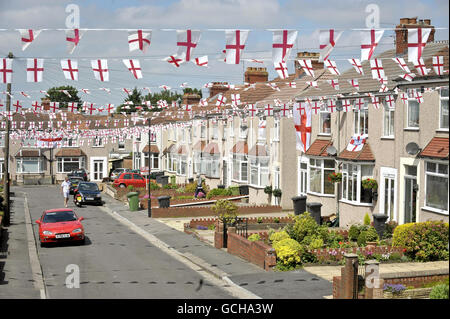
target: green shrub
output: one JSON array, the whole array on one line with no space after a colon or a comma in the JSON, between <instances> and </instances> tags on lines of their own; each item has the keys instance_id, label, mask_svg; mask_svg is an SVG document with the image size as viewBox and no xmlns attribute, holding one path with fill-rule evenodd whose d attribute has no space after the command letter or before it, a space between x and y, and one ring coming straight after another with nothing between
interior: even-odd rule
<instances>
[{"instance_id":1,"label":"green shrub","mask_svg":"<svg viewBox=\"0 0 450 319\"><path fill-rule=\"evenodd\" d=\"M364 217L364 221L363 219L364 225L369 226L371 222L371 221L370 217L368 213L366 213Z\"/></svg>"},{"instance_id":2,"label":"green shrub","mask_svg":"<svg viewBox=\"0 0 450 319\"><path fill-rule=\"evenodd\" d=\"M448 260L449 256L448 246L449 240L449 224L442 221L426 221L428 222L411 223L400 225L395 228L392 241L393 246L398 247L403 247L405 250L405 255L410 258L417 261L425 261Z\"/></svg>"},{"instance_id":3,"label":"green shrub","mask_svg":"<svg viewBox=\"0 0 450 319\"><path fill-rule=\"evenodd\" d=\"M237 216L237 212L238 208L233 202L226 200L218 200L212 208L213 211L222 222L230 222L234 220Z\"/></svg>"},{"instance_id":4,"label":"green shrub","mask_svg":"<svg viewBox=\"0 0 450 319\"><path fill-rule=\"evenodd\" d=\"M365 246L366 244L366 236L367 232L364 231L360 233L357 239L357 242L358 246Z\"/></svg>"},{"instance_id":5,"label":"green shrub","mask_svg":"<svg viewBox=\"0 0 450 319\"><path fill-rule=\"evenodd\" d=\"M277 217L276 216L273 220L274 223L280 223L280 219Z\"/></svg>"},{"instance_id":6,"label":"green shrub","mask_svg":"<svg viewBox=\"0 0 450 319\"><path fill-rule=\"evenodd\" d=\"M150 190L156 190L160 189L160 187L157 183L151 182L150 185Z\"/></svg>"},{"instance_id":7,"label":"green shrub","mask_svg":"<svg viewBox=\"0 0 450 319\"><path fill-rule=\"evenodd\" d=\"M302 246L296 241L290 238L285 238L285 239L278 241L272 245L275 250L277 255L277 259L283 267L290 269L294 268L301 263L300 255L302 251Z\"/></svg>"},{"instance_id":8,"label":"green shrub","mask_svg":"<svg viewBox=\"0 0 450 319\"><path fill-rule=\"evenodd\" d=\"M236 196L240 195L240 191L238 186L231 186L229 187L228 188L229 192L230 190L230 195Z\"/></svg>"},{"instance_id":9,"label":"green shrub","mask_svg":"<svg viewBox=\"0 0 450 319\"><path fill-rule=\"evenodd\" d=\"M389 222L385 224L385 229L383 234L383 238L388 239L388 238L392 238L395 228L398 226L397 222L393 221L389 221Z\"/></svg>"},{"instance_id":10,"label":"green shrub","mask_svg":"<svg viewBox=\"0 0 450 319\"><path fill-rule=\"evenodd\" d=\"M432 299L449 299L449 285L447 284L440 284L442 285L437 285L433 287L431 292L430 293L429 298Z\"/></svg>"},{"instance_id":11,"label":"green shrub","mask_svg":"<svg viewBox=\"0 0 450 319\"><path fill-rule=\"evenodd\" d=\"M375 228L372 225L371 228L370 226L366 232L366 241L368 242L372 242L379 241L379 237L377 232Z\"/></svg>"},{"instance_id":12,"label":"green shrub","mask_svg":"<svg viewBox=\"0 0 450 319\"><path fill-rule=\"evenodd\" d=\"M248 239L248 240L254 242L252 241L257 241L261 239L260 235L258 234L253 234L249 236Z\"/></svg>"},{"instance_id":13,"label":"green shrub","mask_svg":"<svg viewBox=\"0 0 450 319\"><path fill-rule=\"evenodd\" d=\"M194 183L190 183L186 185L185 186L184 188L185 192L190 193L195 193L197 187L197 183L193 182Z\"/></svg>"},{"instance_id":14,"label":"green shrub","mask_svg":"<svg viewBox=\"0 0 450 319\"><path fill-rule=\"evenodd\" d=\"M312 239L306 237L313 237L311 236L321 237L326 242L329 236L327 226L321 226L316 223L315 219L311 217L310 213L306 212L302 214L294 217L294 221L291 237L301 243L307 238L307 242Z\"/></svg>"},{"instance_id":15,"label":"green shrub","mask_svg":"<svg viewBox=\"0 0 450 319\"><path fill-rule=\"evenodd\" d=\"M273 189L272 194L274 197L279 197L279 199L282 195L282 193L281 189L277 188L275 189Z\"/></svg>"},{"instance_id":16,"label":"green shrub","mask_svg":"<svg viewBox=\"0 0 450 319\"><path fill-rule=\"evenodd\" d=\"M257 219L257 223L260 224L263 222L263 221L262 217L258 217Z\"/></svg>"},{"instance_id":17,"label":"green shrub","mask_svg":"<svg viewBox=\"0 0 450 319\"><path fill-rule=\"evenodd\" d=\"M130 191L133 191L134 190L134 186L132 185L130 185L126 188Z\"/></svg>"},{"instance_id":18,"label":"green shrub","mask_svg":"<svg viewBox=\"0 0 450 319\"><path fill-rule=\"evenodd\" d=\"M264 193L270 195L272 194L272 186L266 186L264 189Z\"/></svg>"},{"instance_id":19,"label":"green shrub","mask_svg":"<svg viewBox=\"0 0 450 319\"><path fill-rule=\"evenodd\" d=\"M310 250L319 249L323 247L324 246L324 242L322 238L314 237L313 237L310 242L308 246L309 251Z\"/></svg>"},{"instance_id":20,"label":"green shrub","mask_svg":"<svg viewBox=\"0 0 450 319\"><path fill-rule=\"evenodd\" d=\"M359 226L354 224L355 225L351 225L349 230L348 232L348 236L349 240L355 241L357 240L359 236L361 231Z\"/></svg>"},{"instance_id":21,"label":"green shrub","mask_svg":"<svg viewBox=\"0 0 450 319\"><path fill-rule=\"evenodd\" d=\"M290 237L287 232L283 230L283 231L274 232L270 234L269 235L269 240L272 244L273 245L280 241L285 239L289 239Z\"/></svg>"},{"instance_id":22,"label":"green shrub","mask_svg":"<svg viewBox=\"0 0 450 319\"><path fill-rule=\"evenodd\" d=\"M229 196L231 195L231 191L228 189L223 189L215 188L217 189L213 189L207 194L206 198L208 199L212 198L216 196Z\"/></svg>"}]
</instances>

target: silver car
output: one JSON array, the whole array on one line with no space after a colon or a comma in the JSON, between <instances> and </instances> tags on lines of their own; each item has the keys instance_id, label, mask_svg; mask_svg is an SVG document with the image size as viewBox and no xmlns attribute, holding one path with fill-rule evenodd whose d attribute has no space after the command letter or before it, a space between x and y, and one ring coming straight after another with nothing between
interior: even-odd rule
<instances>
[{"instance_id":1,"label":"silver car","mask_svg":"<svg viewBox=\"0 0 450 319\"><path fill-rule=\"evenodd\" d=\"M121 174L125 172L131 172L131 169L125 168L117 168L113 170L110 177L111 180L114 180L120 176L120 174Z\"/></svg>"}]
</instances>

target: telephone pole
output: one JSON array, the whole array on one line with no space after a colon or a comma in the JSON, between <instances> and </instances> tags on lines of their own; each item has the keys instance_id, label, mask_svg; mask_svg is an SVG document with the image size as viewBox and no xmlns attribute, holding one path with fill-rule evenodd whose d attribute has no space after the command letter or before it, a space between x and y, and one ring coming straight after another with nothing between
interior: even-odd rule
<instances>
[{"instance_id":1,"label":"telephone pole","mask_svg":"<svg viewBox=\"0 0 450 319\"><path fill-rule=\"evenodd\" d=\"M10 226L10 186L9 163L9 148L10 142L9 144L10 126L9 116L11 101L11 83L7 83L7 87L6 108L6 127L4 153L4 165L5 169L4 176L4 183L3 187L4 191L4 216L3 222L5 226ZM8 57L10 59L14 58L12 52L9 52Z\"/></svg>"}]
</instances>

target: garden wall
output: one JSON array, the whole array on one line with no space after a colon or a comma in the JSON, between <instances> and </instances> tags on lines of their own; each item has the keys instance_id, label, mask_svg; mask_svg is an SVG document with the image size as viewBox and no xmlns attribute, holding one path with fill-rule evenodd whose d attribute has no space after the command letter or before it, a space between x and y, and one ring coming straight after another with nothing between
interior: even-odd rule
<instances>
[{"instance_id":1,"label":"garden wall","mask_svg":"<svg viewBox=\"0 0 450 319\"><path fill-rule=\"evenodd\" d=\"M152 208L152 217L157 218L167 218L190 217L211 216L215 215L211 208L212 207L200 207L180 207L158 208ZM265 206L239 206L237 211L238 215L249 214L256 214L278 212L282 211L280 206Z\"/></svg>"},{"instance_id":2,"label":"garden wall","mask_svg":"<svg viewBox=\"0 0 450 319\"><path fill-rule=\"evenodd\" d=\"M208 227L215 224L217 220L216 218L202 218L198 219L192 219L189 223L189 227L192 228L196 228L197 226L201 226ZM247 220L248 224L261 224L276 224L275 219L277 217L264 217L260 218L256 217L249 217ZM278 223L283 224L292 223L293 221L292 217L278 217ZM261 223L258 222L260 219Z\"/></svg>"}]
</instances>

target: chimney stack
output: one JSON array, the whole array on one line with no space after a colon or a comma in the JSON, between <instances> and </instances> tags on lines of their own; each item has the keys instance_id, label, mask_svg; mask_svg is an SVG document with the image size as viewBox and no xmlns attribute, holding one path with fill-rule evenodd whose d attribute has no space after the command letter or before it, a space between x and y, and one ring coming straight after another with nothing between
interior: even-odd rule
<instances>
[{"instance_id":1,"label":"chimney stack","mask_svg":"<svg viewBox=\"0 0 450 319\"><path fill-rule=\"evenodd\" d=\"M199 104L201 98L200 95L193 93L185 93L183 96L182 104L185 105L195 105Z\"/></svg>"},{"instance_id":2,"label":"chimney stack","mask_svg":"<svg viewBox=\"0 0 450 319\"><path fill-rule=\"evenodd\" d=\"M252 84L254 83L261 82L267 82L268 80L268 75L267 68L263 67L247 67L247 69L245 73L245 82Z\"/></svg>"},{"instance_id":3,"label":"chimney stack","mask_svg":"<svg viewBox=\"0 0 450 319\"><path fill-rule=\"evenodd\" d=\"M307 60L311 60L311 65L312 63L313 70L322 69L324 68L324 64L323 62L319 62L320 53L313 52L309 52L303 51L305 52L297 52L297 57L295 61L294 60L295 69L296 75L295 73L295 78L298 79L304 72L302 68L297 60L303 60L303 59Z\"/></svg>"},{"instance_id":4,"label":"chimney stack","mask_svg":"<svg viewBox=\"0 0 450 319\"><path fill-rule=\"evenodd\" d=\"M396 55L406 54L408 50L408 29L415 28L432 28L427 42L434 42L434 38L435 30L434 26L431 25L431 19L417 20L417 16L413 18L400 18L400 24L396 26L396 32L395 30L396 35L395 39L396 49Z\"/></svg>"},{"instance_id":5,"label":"chimney stack","mask_svg":"<svg viewBox=\"0 0 450 319\"><path fill-rule=\"evenodd\" d=\"M213 84L211 88L210 89L210 98L218 94L219 93L223 93L229 90L228 87L225 86L228 85L228 82L213 82Z\"/></svg>"}]
</instances>

